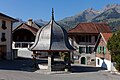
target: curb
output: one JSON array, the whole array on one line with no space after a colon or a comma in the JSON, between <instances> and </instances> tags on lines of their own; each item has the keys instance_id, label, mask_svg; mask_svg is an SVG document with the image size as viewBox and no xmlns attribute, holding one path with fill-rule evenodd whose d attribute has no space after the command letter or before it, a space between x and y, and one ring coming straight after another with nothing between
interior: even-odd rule
<instances>
[{"instance_id":1,"label":"curb","mask_svg":"<svg viewBox=\"0 0 120 80\"><path fill-rule=\"evenodd\" d=\"M120 76L120 73L116 71L112 71L109 73L113 74L118 75Z\"/></svg>"}]
</instances>

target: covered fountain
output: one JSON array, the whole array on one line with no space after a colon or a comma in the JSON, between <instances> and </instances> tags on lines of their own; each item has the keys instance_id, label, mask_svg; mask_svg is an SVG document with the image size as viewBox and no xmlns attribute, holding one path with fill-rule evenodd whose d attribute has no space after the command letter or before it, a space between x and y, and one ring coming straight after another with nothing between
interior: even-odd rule
<instances>
[{"instance_id":1,"label":"covered fountain","mask_svg":"<svg viewBox=\"0 0 120 80\"><path fill-rule=\"evenodd\" d=\"M70 44L68 40L67 31L57 23L54 19L54 12L52 8L52 17L49 23L41 28L37 33L36 37L35 42L31 47L30 50L33 51L34 56L35 55L37 51L42 52L48 52L48 69L47 69L50 73L52 70L52 66L51 68L52 64L51 66L52 61L54 61L53 57L51 56L55 54L52 53L59 52L65 52L67 53L69 58L68 59L68 63L67 67L69 71L71 66L70 55L71 51L74 51L75 50ZM34 58L35 60L35 57Z\"/></svg>"}]
</instances>

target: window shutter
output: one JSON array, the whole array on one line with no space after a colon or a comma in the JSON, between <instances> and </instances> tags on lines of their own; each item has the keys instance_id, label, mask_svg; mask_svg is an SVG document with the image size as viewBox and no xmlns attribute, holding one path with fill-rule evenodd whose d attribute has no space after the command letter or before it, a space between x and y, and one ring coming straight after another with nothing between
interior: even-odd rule
<instances>
[{"instance_id":1,"label":"window shutter","mask_svg":"<svg viewBox=\"0 0 120 80\"><path fill-rule=\"evenodd\" d=\"M104 47L104 54L106 54L106 47Z\"/></svg>"},{"instance_id":2,"label":"window shutter","mask_svg":"<svg viewBox=\"0 0 120 80\"><path fill-rule=\"evenodd\" d=\"M86 47L86 53L89 53L89 47Z\"/></svg>"},{"instance_id":3,"label":"window shutter","mask_svg":"<svg viewBox=\"0 0 120 80\"><path fill-rule=\"evenodd\" d=\"M100 50L100 46L98 46L97 49L97 53L101 52L98 50Z\"/></svg>"},{"instance_id":4,"label":"window shutter","mask_svg":"<svg viewBox=\"0 0 120 80\"><path fill-rule=\"evenodd\" d=\"M98 49L99 45L97 48L97 52L98 54Z\"/></svg>"},{"instance_id":5,"label":"window shutter","mask_svg":"<svg viewBox=\"0 0 120 80\"><path fill-rule=\"evenodd\" d=\"M82 49L83 48L79 47L79 53L82 53Z\"/></svg>"}]
</instances>

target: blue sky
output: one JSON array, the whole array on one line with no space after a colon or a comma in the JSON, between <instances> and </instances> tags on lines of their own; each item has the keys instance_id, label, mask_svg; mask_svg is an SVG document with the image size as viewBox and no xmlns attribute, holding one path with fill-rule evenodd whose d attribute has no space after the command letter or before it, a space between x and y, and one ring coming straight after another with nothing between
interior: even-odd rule
<instances>
[{"instance_id":1,"label":"blue sky","mask_svg":"<svg viewBox=\"0 0 120 80\"><path fill-rule=\"evenodd\" d=\"M15 18L20 18L24 20L25 21L29 18L33 18L35 21L35 19L39 19L39 18L44 20L49 21L51 17L51 9L54 8L55 14L55 18L56 20L60 20L66 17L71 16L77 14L82 11L88 8L93 8L98 10L103 9L105 5L110 4L116 4L116 3L120 4L120 0L0 0L0 12L3 13L4 13Z\"/></svg>"}]
</instances>

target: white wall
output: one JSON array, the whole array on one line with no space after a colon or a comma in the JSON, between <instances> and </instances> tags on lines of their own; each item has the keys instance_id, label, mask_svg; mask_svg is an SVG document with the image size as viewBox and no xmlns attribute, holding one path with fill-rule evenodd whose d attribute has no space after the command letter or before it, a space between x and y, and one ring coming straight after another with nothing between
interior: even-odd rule
<instances>
[{"instance_id":1,"label":"white wall","mask_svg":"<svg viewBox=\"0 0 120 80\"><path fill-rule=\"evenodd\" d=\"M101 67L105 68L109 71L111 71L111 61L104 59L104 60L98 57L96 57L96 67ZM98 61L99 59L99 63L98 65Z\"/></svg>"},{"instance_id":2,"label":"white wall","mask_svg":"<svg viewBox=\"0 0 120 80\"><path fill-rule=\"evenodd\" d=\"M0 45L6 45L7 50L6 53L6 59L10 60L11 58L12 51L11 48L11 34L12 36L11 31L11 21L4 18L1 18L0 21ZM2 20L6 21L6 27L8 27L4 30L1 28L2 24ZM6 33L5 34L6 41L4 42L1 41L1 39L2 33Z\"/></svg>"}]
</instances>

